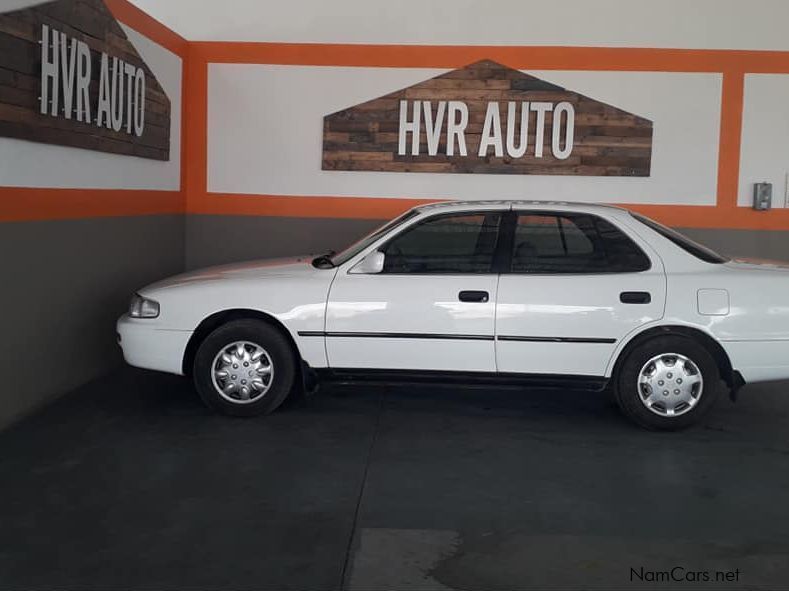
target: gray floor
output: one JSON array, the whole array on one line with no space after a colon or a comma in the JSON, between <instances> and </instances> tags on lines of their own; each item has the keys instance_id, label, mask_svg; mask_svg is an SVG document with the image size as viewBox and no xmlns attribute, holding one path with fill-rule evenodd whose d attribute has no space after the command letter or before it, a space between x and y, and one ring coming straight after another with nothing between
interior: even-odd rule
<instances>
[{"instance_id":1,"label":"gray floor","mask_svg":"<svg viewBox=\"0 0 789 591\"><path fill-rule=\"evenodd\" d=\"M781 588L789 579L789 386L748 387L736 406L723 399L703 426L681 434L648 433L626 423L604 397L587 393L408 387L334 387L265 419L235 420L209 414L194 397L186 380L127 369L87 386L0 435L0 589L14 589L232 589L236 590L423 589L635 588ZM660 572L676 567L675 576L712 577L709 584L654 582ZM716 571L736 576L738 581L715 585Z\"/></svg>"}]
</instances>

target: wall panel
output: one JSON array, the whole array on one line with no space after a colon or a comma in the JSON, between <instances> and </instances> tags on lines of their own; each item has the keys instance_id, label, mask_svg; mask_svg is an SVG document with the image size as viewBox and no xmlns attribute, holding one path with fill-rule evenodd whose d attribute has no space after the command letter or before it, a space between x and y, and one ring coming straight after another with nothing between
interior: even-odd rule
<instances>
[{"instance_id":1,"label":"wall panel","mask_svg":"<svg viewBox=\"0 0 789 591\"><path fill-rule=\"evenodd\" d=\"M171 140L170 161L162 162L127 156L25 141L0 136L0 186L62 188L174 190L180 190L181 162L182 58L155 43L129 27L122 25L132 43L154 73L170 99L171 105Z\"/></svg>"},{"instance_id":2,"label":"wall panel","mask_svg":"<svg viewBox=\"0 0 789 591\"><path fill-rule=\"evenodd\" d=\"M3 272L0 307L4 312L3 336L0 340L0 373L6 377L0 393L0 427L7 424L73 388L119 366L122 357L115 339L115 321L124 311L133 292L141 286L183 270L185 254L183 203L181 188L181 132L183 49L176 35L148 22L123 0L107 0L107 4L141 21L144 30L166 44L170 50L123 24L129 39L167 92L171 102L171 139L170 162L165 162L0 137L0 268Z\"/></svg>"},{"instance_id":3,"label":"wall panel","mask_svg":"<svg viewBox=\"0 0 789 591\"><path fill-rule=\"evenodd\" d=\"M720 116L721 76L717 74L604 72L528 71L533 75L654 121L652 175L645 178L558 177L530 175L466 175L329 171L321 169L322 116L427 79L446 71L434 69L300 67L239 64L210 64L208 82L208 191L222 193L321 196L442 198L461 199L518 198L596 202L709 205L715 204Z\"/></svg>"},{"instance_id":4,"label":"wall panel","mask_svg":"<svg viewBox=\"0 0 789 591\"><path fill-rule=\"evenodd\" d=\"M787 200L787 175L789 175L789 74L747 74L745 78L740 173L738 193L738 203L743 206L752 204L753 184L757 182L769 182L773 184L773 207L789 207Z\"/></svg>"}]
</instances>

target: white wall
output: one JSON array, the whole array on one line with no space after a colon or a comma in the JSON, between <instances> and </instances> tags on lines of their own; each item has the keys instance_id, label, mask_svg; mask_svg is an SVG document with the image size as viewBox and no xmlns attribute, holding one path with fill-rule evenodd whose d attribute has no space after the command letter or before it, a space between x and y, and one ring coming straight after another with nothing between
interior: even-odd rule
<instances>
[{"instance_id":1,"label":"white wall","mask_svg":"<svg viewBox=\"0 0 789 591\"><path fill-rule=\"evenodd\" d=\"M652 173L649 178L356 172L321 170L322 130L323 116L441 74L447 70L209 64L208 139L208 187L210 192L288 195L478 199L497 198L523 198L636 203L656 203L711 204L715 203L720 115L721 76L717 74L682 74L674 73L533 71L529 73L654 121Z\"/></svg>"},{"instance_id":2,"label":"white wall","mask_svg":"<svg viewBox=\"0 0 789 591\"><path fill-rule=\"evenodd\" d=\"M735 0L411 0L384 1L378 0L233 0L131 0L189 40L291 42L468 44L515 45L608 46L737 49L789 49L786 25L789 20L789 3L785 0L758 0L754 2Z\"/></svg>"},{"instance_id":3,"label":"white wall","mask_svg":"<svg viewBox=\"0 0 789 591\"><path fill-rule=\"evenodd\" d=\"M181 90L182 62L181 58L129 28L122 25L128 37L161 84L171 101L171 142L170 161L164 162L134 157L0 137L0 186L56 188L127 189L180 190L181 118Z\"/></svg>"},{"instance_id":4,"label":"white wall","mask_svg":"<svg viewBox=\"0 0 789 591\"><path fill-rule=\"evenodd\" d=\"M753 184L757 182L769 182L773 184L773 207L786 207L788 199L787 175L789 175L789 75L749 75L745 77L743 123L741 153L740 178L738 200L739 205L748 205L752 203L753 191Z\"/></svg>"}]
</instances>

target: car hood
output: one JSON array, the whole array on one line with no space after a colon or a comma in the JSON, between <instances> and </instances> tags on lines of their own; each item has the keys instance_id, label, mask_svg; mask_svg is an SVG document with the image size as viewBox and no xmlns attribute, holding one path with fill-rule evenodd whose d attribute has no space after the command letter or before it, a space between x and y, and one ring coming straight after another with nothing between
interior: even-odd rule
<instances>
[{"instance_id":1,"label":"car hood","mask_svg":"<svg viewBox=\"0 0 789 591\"><path fill-rule=\"evenodd\" d=\"M270 277L290 277L311 275L321 271L311 265L312 256L289 258L258 260L205 268L185 273L162 280L146 287L140 293L176 288L181 286L221 281L239 281L260 279Z\"/></svg>"}]
</instances>

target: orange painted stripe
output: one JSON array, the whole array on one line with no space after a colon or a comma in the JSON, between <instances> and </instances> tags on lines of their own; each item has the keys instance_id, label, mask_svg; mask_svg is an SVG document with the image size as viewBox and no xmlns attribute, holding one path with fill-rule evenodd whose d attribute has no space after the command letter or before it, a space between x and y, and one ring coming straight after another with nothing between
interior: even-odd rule
<instances>
[{"instance_id":1,"label":"orange painted stripe","mask_svg":"<svg viewBox=\"0 0 789 591\"><path fill-rule=\"evenodd\" d=\"M674 227L722 229L762 230L789 230L789 209L775 209L768 211L756 211L748 207L730 207L670 205L616 204L622 207L641 213L662 223Z\"/></svg>"},{"instance_id":2,"label":"orange painted stripe","mask_svg":"<svg viewBox=\"0 0 789 591\"><path fill-rule=\"evenodd\" d=\"M207 62L219 59L242 62L258 60L267 63L302 63L310 61L328 65L359 65L358 60L369 59L367 48L361 52L359 46L328 46L276 44L198 44L190 55L190 95L199 98L191 104L188 125L195 135L190 137L187 161L190 171L187 187L187 213L223 215L245 215L329 218L388 219L411 207L432 201L427 199L367 198L324 196L240 195L207 192L207 97ZM688 227L753 228L789 229L789 219L781 213L771 212L769 220L762 214L744 216L736 209L742 112L743 74L739 69L724 72L721 120L721 141L719 159L718 200L725 207L666 205L631 206L671 225ZM687 53L708 57L732 52L678 52L672 51L619 49L615 51L601 50L603 54L619 56L617 64L628 69L644 65L644 56L661 57L660 70L670 67L664 60L682 58L684 67L698 67L698 62L684 60ZM545 59L550 55L552 67L572 69L579 65L565 61L580 51L587 52L584 68L615 69L611 63L589 58L588 54L600 54L597 49L549 48L504 48L510 51L535 51ZM440 65L454 67L490 55L488 48L434 48L430 50L446 49L451 56L468 51L479 51L481 55L462 55ZM422 56L421 51L414 55L410 47L375 46L381 51L397 58L401 49L412 58ZM436 62L384 62L398 66L436 65ZM633 53L637 53L635 63L619 59ZM217 54L215 49L221 49L226 54ZM549 63L544 62L538 67L546 67ZM367 64L380 66L381 62Z\"/></svg>"},{"instance_id":3,"label":"orange painted stripe","mask_svg":"<svg viewBox=\"0 0 789 591\"><path fill-rule=\"evenodd\" d=\"M739 179L744 91L744 73L740 71L728 71L723 74L722 92L717 187L717 203L719 207L736 208L739 188Z\"/></svg>"},{"instance_id":4,"label":"orange painted stripe","mask_svg":"<svg viewBox=\"0 0 789 591\"><path fill-rule=\"evenodd\" d=\"M412 207L437 201L437 199L385 198L366 198L323 196L251 195L208 193L198 202L189 201L187 213L228 215L321 218L389 219Z\"/></svg>"},{"instance_id":5,"label":"orange painted stripe","mask_svg":"<svg viewBox=\"0 0 789 591\"><path fill-rule=\"evenodd\" d=\"M234 63L333 66L424 68L457 68L482 59L490 59L518 69L554 69L612 71L721 72L735 70L758 73L771 72L789 72L789 51L694 50L642 48L563 47L539 46L460 46L280 43L222 42L190 42L190 49L203 60L215 63Z\"/></svg>"},{"instance_id":6,"label":"orange painted stripe","mask_svg":"<svg viewBox=\"0 0 789 591\"><path fill-rule=\"evenodd\" d=\"M671 225L693 227L789 229L789 217L776 210L766 215L736 208L737 199L743 100L744 71L789 71L789 52L771 52L613 48L431 46L196 42L190 45L190 71L196 72L189 85L189 95L199 98L190 105L189 127L195 135L190 136L187 166L191 168L187 188L187 213L203 214L386 219L427 200L415 199L281 196L271 195L244 195L208 193L205 173L207 164L207 63L245 63L334 66L457 68L480 59L492 59L520 69L612 70L637 71L711 72L723 74L717 206L646 205L633 207Z\"/></svg>"},{"instance_id":7,"label":"orange painted stripe","mask_svg":"<svg viewBox=\"0 0 789 591\"><path fill-rule=\"evenodd\" d=\"M184 182L182 188L186 194L186 205L187 209L198 202L207 189L207 119L208 99L207 94L208 72L208 66L205 61L197 57L193 57L190 52L190 58L186 64L185 75L186 79L185 104L183 123L184 128L188 129L187 140L182 149L182 168Z\"/></svg>"},{"instance_id":8,"label":"orange painted stripe","mask_svg":"<svg viewBox=\"0 0 789 591\"><path fill-rule=\"evenodd\" d=\"M8 222L67 219L168 214L182 214L185 208L183 194L179 191L92 189L59 189L0 187L0 222Z\"/></svg>"},{"instance_id":9,"label":"orange painted stripe","mask_svg":"<svg viewBox=\"0 0 789 591\"><path fill-rule=\"evenodd\" d=\"M187 55L189 42L185 39L137 7L126 0L103 0L115 18L160 45L183 58Z\"/></svg>"},{"instance_id":10,"label":"orange painted stripe","mask_svg":"<svg viewBox=\"0 0 789 591\"><path fill-rule=\"evenodd\" d=\"M181 115L180 138L180 180L179 187L184 196L183 202L185 208L186 200L187 174L188 168L186 164L187 160L186 150L191 136L191 132L188 124L187 117L189 110L189 96L190 89L189 85L188 58L183 59L181 71Z\"/></svg>"},{"instance_id":11,"label":"orange painted stripe","mask_svg":"<svg viewBox=\"0 0 789 591\"><path fill-rule=\"evenodd\" d=\"M318 196L298 196L207 193L197 201L191 201L186 212L190 214L353 219L390 219L412 207L443 200L432 199ZM789 230L789 209L775 209L768 212L758 212L745 207L727 208L713 206L612 204L638 212L670 226L696 228Z\"/></svg>"}]
</instances>

